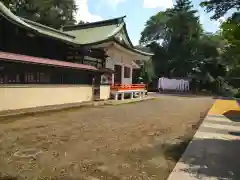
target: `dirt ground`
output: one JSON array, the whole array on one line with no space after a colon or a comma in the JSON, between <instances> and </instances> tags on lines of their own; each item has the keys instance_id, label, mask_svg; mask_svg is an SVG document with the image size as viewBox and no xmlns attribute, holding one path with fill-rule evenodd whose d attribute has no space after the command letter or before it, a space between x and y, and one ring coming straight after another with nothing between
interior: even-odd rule
<instances>
[{"instance_id":1,"label":"dirt ground","mask_svg":"<svg viewBox=\"0 0 240 180\"><path fill-rule=\"evenodd\" d=\"M23 179L32 180L36 179L49 180L95 180L101 179L105 180L150 179L166 180L173 167L186 146L180 146L181 142L188 142L192 137L200 120L211 106L213 100L209 97L188 97L166 96L160 96L156 99L143 102L113 106L107 106L91 108L84 108L24 117L12 120L11 119L0 122L0 180L19 180Z\"/></svg>"}]
</instances>

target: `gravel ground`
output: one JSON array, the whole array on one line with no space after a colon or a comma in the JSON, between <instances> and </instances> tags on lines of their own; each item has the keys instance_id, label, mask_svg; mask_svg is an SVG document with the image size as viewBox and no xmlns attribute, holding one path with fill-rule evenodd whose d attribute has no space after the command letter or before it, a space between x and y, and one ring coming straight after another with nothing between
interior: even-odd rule
<instances>
[{"instance_id":1,"label":"gravel ground","mask_svg":"<svg viewBox=\"0 0 240 180\"><path fill-rule=\"evenodd\" d=\"M175 149L168 145L180 144L192 138L200 121L210 107L213 101L210 97L186 97L168 96L159 96L154 100L124 105L96 107L92 108L83 108L26 117L22 117L18 119L1 121L0 126L0 180L19 180L23 179L32 180L36 179L73 180L95 180L102 179L106 180L133 179L157 179L163 180L167 178L186 145L179 146Z\"/></svg>"}]
</instances>

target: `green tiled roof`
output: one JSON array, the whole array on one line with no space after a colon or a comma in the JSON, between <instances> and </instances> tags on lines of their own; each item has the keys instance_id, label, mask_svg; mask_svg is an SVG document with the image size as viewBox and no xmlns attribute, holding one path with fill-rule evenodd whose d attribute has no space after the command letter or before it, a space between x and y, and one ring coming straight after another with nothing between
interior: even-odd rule
<instances>
[{"instance_id":1,"label":"green tiled roof","mask_svg":"<svg viewBox=\"0 0 240 180\"><path fill-rule=\"evenodd\" d=\"M90 44L103 41L108 40L112 38L118 33L121 31L125 24L123 18L125 17L118 17L120 18L108 19L110 20L99 21L91 23L82 24L78 25L68 26L63 27L63 31L71 35L73 35L76 37L76 41L82 44Z\"/></svg>"},{"instance_id":2,"label":"green tiled roof","mask_svg":"<svg viewBox=\"0 0 240 180\"><path fill-rule=\"evenodd\" d=\"M113 25L103 26L97 27L99 28L94 27L82 29L78 29L74 30L66 31L67 33L76 37L76 41L81 44L89 44L97 42L104 41L104 40L112 38L114 35L120 31L123 25L122 23L121 25L117 26L118 25Z\"/></svg>"},{"instance_id":3,"label":"green tiled roof","mask_svg":"<svg viewBox=\"0 0 240 180\"><path fill-rule=\"evenodd\" d=\"M120 17L118 18L90 23L82 24L81 25L67 26L63 27L63 31L67 33L76 37L76 42L87 45L93 45L108 41L114 41L120 45L136 53L146 56L152 56L153 54L145 52L135 49L128 35L125 22L124 21L125 15L124 17ZM118 39L121 35L122 40Z\"/></svg>"},{"instance_id":4,"label":"green tiled roof","mask_svg":"<svg viewBox=\"0 0 240 180\"><path fill-rule=\"evenodd\" d=\"M38 23L33 22L19 17L15 15L6 7L4 5L1 1L0 4L0 15L4 17L13 23L24 28L28 29L40 34L51 37L61 40L66 41L71 43L75 43L74 41L75 37L61 31L45 26Z\"/></svg>"},{"instance_id":5,"label":"green tiled roof","mask_svg":"<svg viewBox=\"0 0 240 180\"><path fill-rule=\"evenodd\" d=\"M2 16L11 22L17 25L36 33L67 42L72 44L79 45L92 45L97 44L108 41L112 41L116 42L120 45L136 53L141 54L145 56L152 56L153 54L140 51L140 50L135 49L131 42L126 29L126 25L124 21L125 16L123 17L102 21L80 25L69 26L63 27L63 31L57 30L43 25L17 16L12 13L8 8L7 9L1 1L0 4L0 16ZM122 40L119 40L119 34L122 38Z\"/></svg>"}]
</instances>

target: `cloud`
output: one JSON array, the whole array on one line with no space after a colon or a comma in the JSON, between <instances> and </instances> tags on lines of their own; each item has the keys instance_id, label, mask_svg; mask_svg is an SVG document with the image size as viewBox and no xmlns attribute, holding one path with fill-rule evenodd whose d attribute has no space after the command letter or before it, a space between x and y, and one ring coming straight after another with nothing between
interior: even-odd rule
<instances>
[{"instance_id":1,"label":"cloud","mask_svg":"<svg viewBox=\"0 0 240 180\"><path fill-rule=\"evenodd\" d=\"M116 8L119 4L124 2L128 0L101 0L100 3L99 7L100 5L101 8L106 6L105 5L109 6L114 9L116 9Z\"/></svg>"},{"instance_id":2,"label":"cloud","mask_svg":"<svg viewBox=\"0 0 240 180\"><path fill-rule=\"evenodd\" d=\"M173 7L173 1L171 0L144 0L144 8L163 8L165 9Z\"/></svg>"},{"instance_id":3,"label":"cloud","mask_svg":"<svg viewBox=\"0 0 240 180\"><path fill-rule=\"evenodd\" d=\"M131 41L134 46L139 45L139 40L138 39L134 39Z\"/></svg>"},{"instance_id":4,"label":"cloud","mask_svg":"<svg viewBox=\"0 0 240 180\"><path fill-rule=\"evenodd\" d=\"M106 0L107 2L113 6L117 6L118 4L126 1L127 0Z\"/></svg>"},{"instance_id":5,"label":"cloud","mask_svg":"<svg viewBox=\"0 0 240 180\"><path fill-rule=\"evenodd\" d=\"M223 17L221 17L217 20L216 24L219 26L225 21L227 20Z\"/></svg>"},{"instance_id":6,"label":"cloud","mask_svg":"<svg viewBox=\"0 0 240 180\"><path fill-rule=\"evenodd\" d=\"M88 0L75 0L76 2L77 7L78 9L76 15L75 14L77 22L79 22L81 20L89 22L93 22L102 20L103 18L100 16L93 14L90 13L88 7Z\"/></svg>"}]
</instances>

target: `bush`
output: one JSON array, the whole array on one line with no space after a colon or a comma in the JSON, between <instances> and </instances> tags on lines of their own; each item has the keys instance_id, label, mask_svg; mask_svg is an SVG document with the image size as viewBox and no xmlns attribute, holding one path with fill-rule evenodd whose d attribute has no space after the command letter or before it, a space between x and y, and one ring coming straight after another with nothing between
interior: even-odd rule
<instances>
[{"instance_id":1,"label":"bush","mask_svg":"<svg viewBox=\"0 0 240 180\"><path fill-rule=\"evenodd\" d=\"M240 98L240 88L238 91L234 96L236 98Z\"/></svg>"}]
</instances>

